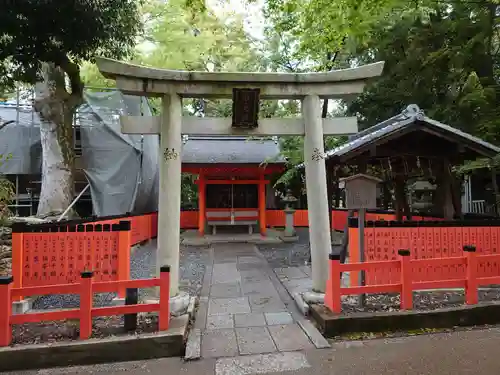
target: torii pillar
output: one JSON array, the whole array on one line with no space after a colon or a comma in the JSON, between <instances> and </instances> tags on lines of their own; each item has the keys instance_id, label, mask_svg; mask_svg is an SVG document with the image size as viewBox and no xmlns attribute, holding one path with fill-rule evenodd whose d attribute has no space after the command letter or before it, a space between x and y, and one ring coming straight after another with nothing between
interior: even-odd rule
<instances>
[{"instance_id":1,"label":"torii pillar","mask_svg":"<svg viewBox=\"0 0 500 375\"><path fill-rule=\"evenodd\" d=\"M351 99L362 92L367 80L379 76L382 72L384 63L380 62L355 68L321 73L231 73L175 71L151 68L105 59L97 59L98 68L105 77L116 80L117 88L126 94L161 97L163 113L160 117L120 116L122 132L130 134L161 134L160 186L157 267L168 264L171 268L171 296L178 294L179 247L180 233L181 159L181 134L192 135L305 136L304 156L309 214L309 227L311 247L313 290L324 292L328 275L328 254L331 250L331 246L323 139L324 135L344 135L357 133L357 121L355 117L321 118L320 99ZM243 91L256 93L256 100L233 106L233 118L182 117L181 98L233 98L233 104ZM286 99L301 100L303 117L282 119L270 118L256 120L259 100ZM235 111L253 111L254 118L247 127L248 113L235 117Z\"/></svg>"}]
</instances>

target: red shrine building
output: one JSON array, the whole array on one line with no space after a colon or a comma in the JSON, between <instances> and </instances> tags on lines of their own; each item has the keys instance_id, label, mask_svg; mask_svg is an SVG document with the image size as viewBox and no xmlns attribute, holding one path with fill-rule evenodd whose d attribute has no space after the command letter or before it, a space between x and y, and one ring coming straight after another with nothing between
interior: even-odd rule
<instances>
[{"instance_id":1,"label":"red shrine building","mask_svg":"<svg viewBox=\"0 0 500 375\"><path fill-rule=\"evenodd\" d=\"M246 137L204 136L190 136L184 139L182 155L182 172L197 175L198 195L198 228L199 234L203 235L208 232L216 235L218 227L246 227L251 235L256 226L263 236L266 232L266 208L274 208L274 190L269 182L272 174L282 172L285 166L285 160L281 157L277 139L250 139Z\"/></svg>"}]
</instances>

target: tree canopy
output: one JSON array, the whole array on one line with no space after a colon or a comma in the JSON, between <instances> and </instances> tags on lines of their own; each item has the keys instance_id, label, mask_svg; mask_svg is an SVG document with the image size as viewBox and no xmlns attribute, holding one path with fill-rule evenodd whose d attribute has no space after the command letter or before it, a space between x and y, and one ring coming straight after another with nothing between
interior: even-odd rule
<instances>
[{"instance_id":1,"label":"tree canopy","mask_svg":"<svg viewBox=\"0 0 500 375\"><path fill-rule=\"evenodd\" d=\"M122 58L129 55L134 49L142 21L140 11L142 0L75 0L69 1L47 0L18 0L2 8L0 15L0 87L12 87L15 81L28 83L37 85L34 107L42 119L40 127L42 150L42 184L38 209L38 216L51 216L66 209L74 198L74 166L73 133L72 129L74 112L83 101L83 92L84 84L81 78L80 66L83 61L92 61L96 56L103 55L109 57Z\"/></svg>"},{"instance_id":2,"label":"tree canopy","mask_svg":"<svg viewBox=\"0 0 500 375\"><path fill-rule=\"evenodd\" d=\"M0 65L3 69L0 75L6 82L19 81L34 83L40 78L42 62L52 63L61 68L70 77L71 89L80 92L82 87L79 77L79 64L83 61L92 61L96 55L104 55L111 57L122 58L131 52L140 28L140 0L75 0L69 1L47 0L18 0L1 9L0 16Z\"/></svg>"}]
</instances>

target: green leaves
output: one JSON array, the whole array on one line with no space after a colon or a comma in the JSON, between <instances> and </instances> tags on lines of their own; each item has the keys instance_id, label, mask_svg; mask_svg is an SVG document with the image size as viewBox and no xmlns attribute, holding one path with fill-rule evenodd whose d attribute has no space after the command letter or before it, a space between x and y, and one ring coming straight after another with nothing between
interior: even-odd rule
<instances>
[{"instance_id":1,"label":"green leaves","mask_svg":"<svg viewBox=\"0 0 500 375\"><path fill-rule=\"evenodd\" d=\"M0 167L4 165L8 160L12 159L12 154L11 153L4 155L5 154L0 154Z\"/></svg>"},{"instance_id":2,"label":"green leaves","mask_svg":"<svg viewBox=\"0 0 500 375\"><path fill-rule=\"evenodd\" d=\"M127 56L135 45L135 39L140 30L141 25L139 10L141 0L75 0L69 1L49 0L17 0L2 8L0 15L0 73L3 79L16 80L34 83L39 77L41 62L51 62L62 67L69 61L77 64L83 61L92 61L95 56L102 55L109 57L120 58ZM1 68L9 74L3 76Z\"/></svg>"}]
</instances>

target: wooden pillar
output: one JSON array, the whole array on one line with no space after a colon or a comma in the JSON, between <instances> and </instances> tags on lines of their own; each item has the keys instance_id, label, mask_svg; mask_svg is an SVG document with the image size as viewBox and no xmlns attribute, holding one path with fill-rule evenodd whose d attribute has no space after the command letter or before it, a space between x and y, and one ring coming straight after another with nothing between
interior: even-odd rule
<instances>
[{"instance_id":1,"label":"wooden pillar","mask_svg":"<svg viewBox=\"0 0 500 375\"><path fill-rule=\"evenodd\" d=\"M266 233L266 206L265 181L264 177L265 177L263 172L261 172L259 178L260 179L258 187L258 194L259 214L259 219L260 231L261 235L265 235Z\"/></svg>"},{"instance_id":2,"label":"wooden pillar","mask_svg":"<svg viewBox=\"0 0 500 375\"><path fill-rule=\"evenodd\" d=\"M448 159L444 159L441 166L442 168L441 191L441 203L443 210L444 218L448 220L453 220L455 213L455 208L453 204L452 193L451 195L452 178L450 170L450 164Z\"/></svg>"},{"instance_id":3,"label":"wooden pillar","mask_svg":"<svg viewBox=\"0 0 500 375\"><path fill-rule=\"evenodd\" d=\"M495 167L492 167L491 170L492 187L493 189L495 214L498 216L500 215L500 195L498 186L497 181L497 171Z\"/></svg>"},{"instance_id":4,"label":"wooden pillar","mask_svg":"<svg viewBox=\"0 0 500 375\"><path fill-rule=\"evenodd\" d=\"M386 179L385 178L382 184L383 190L383 196L382 207L384 210L388 210L389 209L389 205L392 200L391 195L389 184L389 181Z\"/></svg>"},{"instance_id":5,"label":"wooden pillar","mask_svg":"<svg viewBox=\"0 0 500 375\"><path fill-rule=\"evenodd\" d=\"M403 219L403 214L405 210L405 201L406 199L404 185L404 178L402 178L402 176L397 175L394 180L395 196L395 202L396 220L398 221L402 221Z\"/></svg>"},{"instance_id":6,"label":"wooden pillar","mask_svg":"<svg viewBox=\"0 0 500 375\"><path fill-rule=\"evenodd\" d=\"M199 211L198 222L198 226L199 236L203 236L205 232L205 227L206 205L206 187L205 176L201 170L198 177L198 201Z\"/></svg>"}]
</instances>

